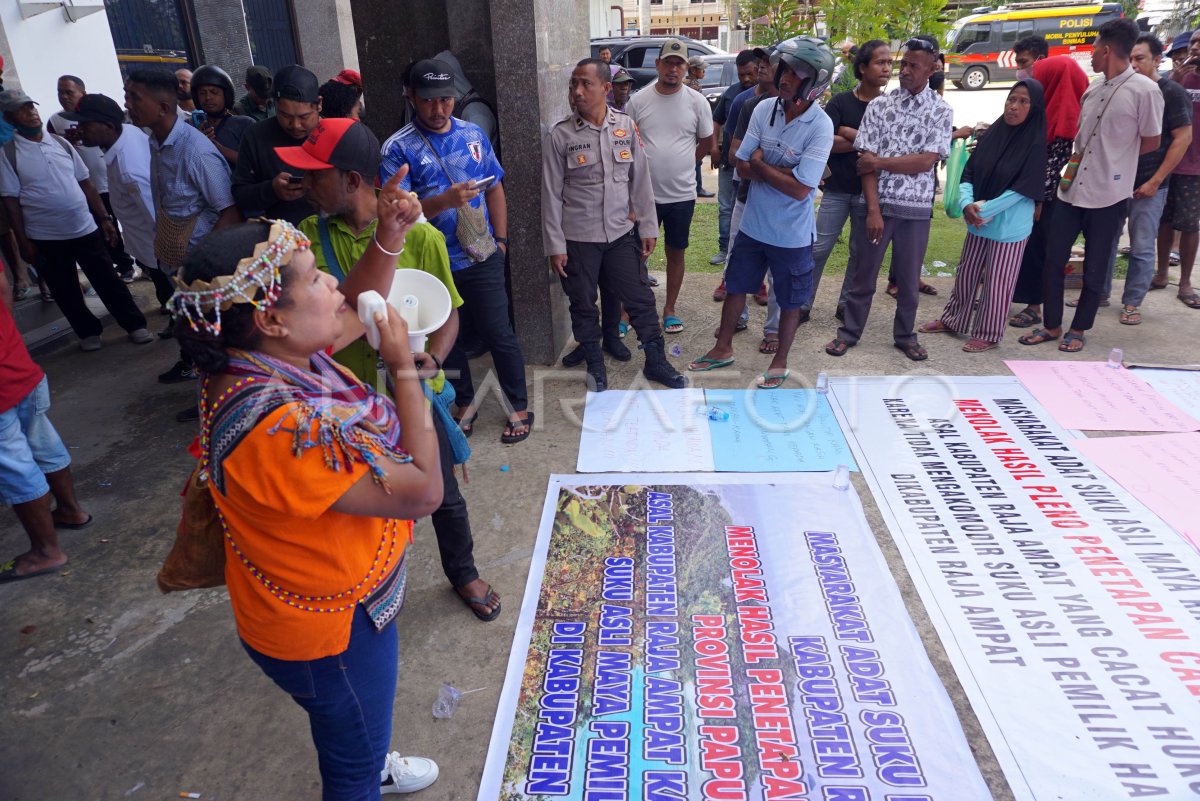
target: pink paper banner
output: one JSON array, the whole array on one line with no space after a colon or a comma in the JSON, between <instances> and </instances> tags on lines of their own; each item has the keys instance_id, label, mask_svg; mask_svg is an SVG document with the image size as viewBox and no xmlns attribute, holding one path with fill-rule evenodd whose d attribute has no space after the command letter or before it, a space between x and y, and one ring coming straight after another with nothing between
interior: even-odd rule
<instances>
[{"instance_id":1,"label":"pink paper banner","mask_svg":"<svg viewBox=\"0 0 1200 801\"><path fill-rule=\"evenodd\" d=\"M1070 445L1119 483L1139 501L1155 513L1200 550L1200 517L1196 512L1195 504L1200 497L1200 433L1178 433L1147 436L1131 436L1072 440Z\"/></svg>"},{"instance_id":2,"label":"pink paper banner","mask_svg":"<svg viewBox=\"0 0 1200 801\"><path fill-rule=\"evenodd\" d=\"M1102 362L1007 361L1006 365L1061 426L1070 429L1105 431L1123 431L1186 432L1200 430L1200 422L1173 404L1134 372L1121 368L1111 368Z\"/></svg>"}]
</instances>

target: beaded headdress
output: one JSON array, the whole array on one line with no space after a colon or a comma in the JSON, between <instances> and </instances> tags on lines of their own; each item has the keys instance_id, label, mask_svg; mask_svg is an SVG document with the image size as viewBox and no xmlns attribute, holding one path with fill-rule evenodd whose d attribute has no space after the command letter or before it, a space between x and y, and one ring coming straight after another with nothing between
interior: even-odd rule
<instances>
[{"instance_id":1,"label":"beaded headdress","mask_svg":"<svg viewBox=\"0 0 1200 801\"><path fill-rule=\"evenodd\" d=\"M186 319L193 330L219 336L221 329L221 314L235 304L247 303L260 310L269 309L277 300L282 289L281 268L289 263L296 252L308 250L311 242L288 221L259 219L255 222L269 222L271 226L267 240L256 245L252 256L240 260L233 274L218 276L209 281L198 279L187 285L176 277L178 289L171 300L173 311L177 318Z\"/></svg>"}]
</instances>

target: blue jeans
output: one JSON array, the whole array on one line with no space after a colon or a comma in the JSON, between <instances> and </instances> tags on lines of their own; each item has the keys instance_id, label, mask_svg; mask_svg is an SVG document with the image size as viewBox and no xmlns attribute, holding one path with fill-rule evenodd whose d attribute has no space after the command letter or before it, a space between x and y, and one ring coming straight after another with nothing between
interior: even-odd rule
<instances>
[{"instance_id":1,"label":"blue jeans","mask_svg":"<svg viewBox=\"0 0 1200 801\"><path fill-rule=\"evenodd\" d=\"M1126 306L1139 307L1144 300L1156 270L1157 240L1160 220L1167 198L1168 186L1163 186L1152 197L1143 199L1132 199L1129 206L1128 229L1131 247L1126 281L1122 301ZM1110 268L1110 285L1112 272Z\"/></svg>"},{"instance_id":2,"label":"blue jeans","mask_svg":"<svg viewBox=\"0 0 1200 801\"><path fill-rule=\"evenodd\" d=\"M849 217L851 224L851 234L848 239L849 245L849 256L845 275L839 297L838 305L844 305L849 287L852 281L856 259L856 243L853 234L856 224L856 216L852 213L854 200L857 196L849 194L827 192L822 195L816 218L816 231L817 239L813 249L813 259L814 265L811 295L802 307L811 310L825 265Z\"/></svg>"},{"instance_id":3,"label":"blue jeans","mask_svg":"<svg viewBox=\"0 0 1200 801\"><path fill-rule=\"evenodd\" d=\"M379 801L380 781L390 743L394 702L398 671L398 637L394 621L377 633L364 607L357 604L354 614L349 644L346 650L337 655L308 661L281 660L261 654L243 642L243 646L252 660L309 715L311 733L318 755L323 801Z\"/></svg>"},{"instance_id":4,"label":"blue jeans","mask_svg":"<svg viewBox=\"0 0 1200 801\"><path fill-rule=\"evenodd\" d=\"M718 249L722 253L728 253L731 217L736 196L737 181L734 169L722 166L718 172L718 195L719 219Z\"/></svg>"}]
</instances>

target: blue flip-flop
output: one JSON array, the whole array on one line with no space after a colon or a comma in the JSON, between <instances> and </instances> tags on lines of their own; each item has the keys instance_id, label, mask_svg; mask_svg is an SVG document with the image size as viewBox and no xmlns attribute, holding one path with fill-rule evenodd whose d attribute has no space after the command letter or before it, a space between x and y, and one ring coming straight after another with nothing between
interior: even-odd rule
<instances>
[{"instance_id":1,"label":"blue flip-flop","mask_svg":"<svg viewBox=\"0 0 1200 801\"><path fill-rule=\"evenodd\" d=\"M679 318L673 315L666 315L663 319L665 333L672 334L681 333L685 327L683 321Z\"/></svg>"}]
</instances>

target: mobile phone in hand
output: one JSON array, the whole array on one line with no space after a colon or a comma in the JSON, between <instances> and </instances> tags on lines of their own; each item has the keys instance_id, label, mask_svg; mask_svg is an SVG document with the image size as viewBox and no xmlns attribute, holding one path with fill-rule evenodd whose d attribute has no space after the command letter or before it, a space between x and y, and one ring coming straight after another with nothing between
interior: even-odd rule
<instances>
[{"instance_id":1,"label":"mobile phone in hand","mask_svg":"<svg viewBox=\"0 0 1200 801\"><path fill-rule=\"evenodd\" d=\"M495 174L481 179L473 180L470 184L471 188L480 191L485 191L495 180Z\"/></svg>"},{"instance_id":2,"label":"mobile phone in hand","mask_svg":"<svg viewBox=\"0 0 1200 801\"><path fill-rule=\"evenodd\" d=\"M287 183L291 185L299 185L303 183L304 177L303 175L288 175Z\"/></svg>"}]
</instances>

